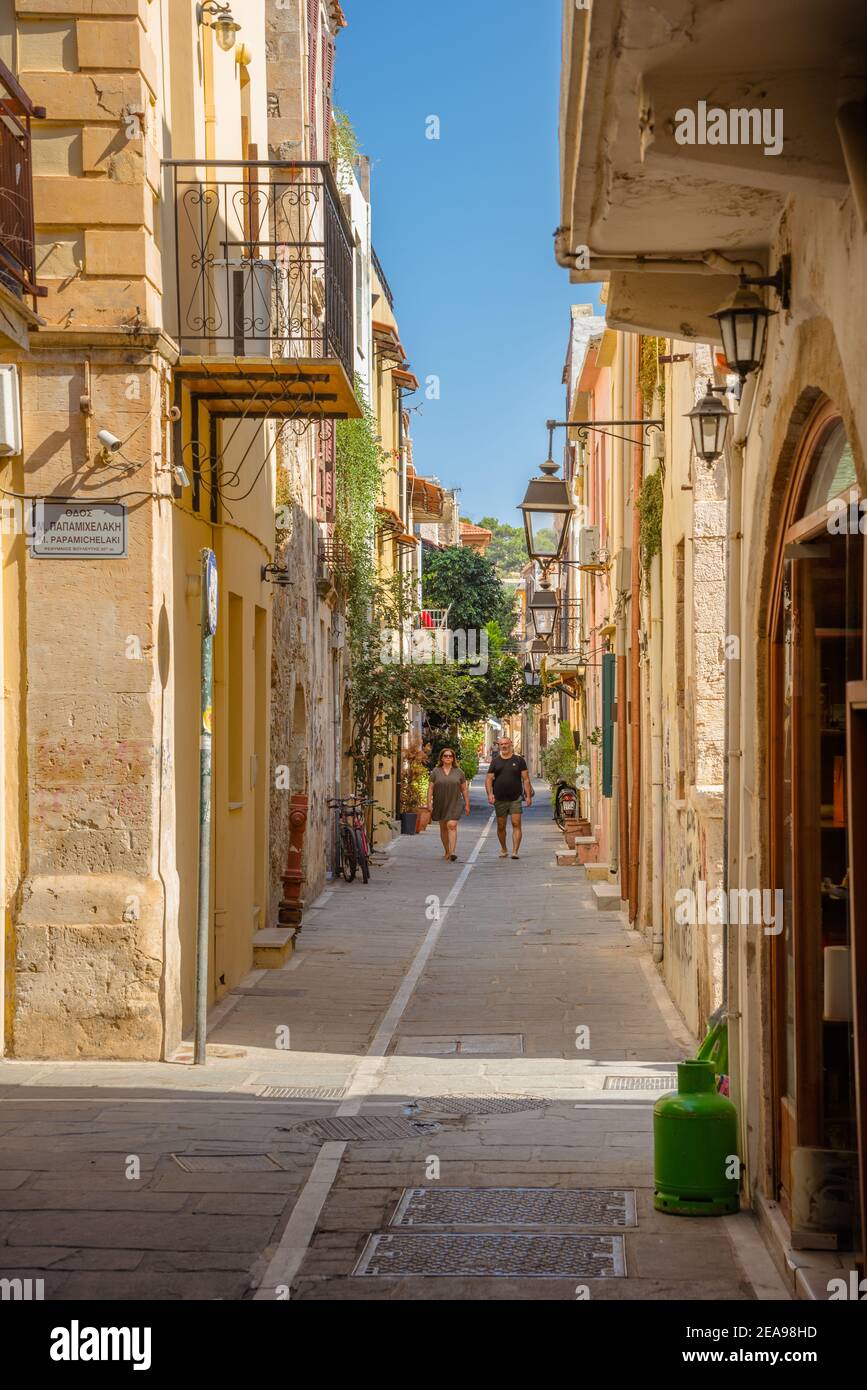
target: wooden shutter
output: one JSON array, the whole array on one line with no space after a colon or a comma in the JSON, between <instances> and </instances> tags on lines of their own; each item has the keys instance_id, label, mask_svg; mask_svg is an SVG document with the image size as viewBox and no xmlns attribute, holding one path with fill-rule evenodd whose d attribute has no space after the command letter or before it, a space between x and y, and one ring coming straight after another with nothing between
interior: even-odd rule
<instances>
[{"instance_id":1,"label":"wooden shutter","mask_svg":"<svg viewBox=\"0 0 867 1390\"><path fill-rule=\"evenodd\" d=\"M334 520L335 504L335 428L333 422L323 422L321 426L321 452L323 463L323 491L324 519L329 523Z\"/></svg>"},{"instance_id":2,"label":"wooden shutter","mask_svg":"<svg viewBox=\"0 0 867 1390\"><path fill-rule=\"evenodd\" d=\"M323 159L330 160L331 127L333 99L333 86L335 55L335 42L330 35L324 33L322 46L323 62L323 136L324 140Z\"/></svg>"},{"instance_id":3,"label":"wooden shutter","mask_svg":"<svg viewBox=\"0 0 867 1390\"><path fill-rule=\"evenodd\" d=\"M602 660L602 706L603 728L602 755L603 759L602 776L602 797L611 797L613 792L614 715L616 658L613 653L604 653Z\"/></svg>"},{"instance_id":4,"label":"wooden shutter","mask_svg":"<svg viewBox=\"0 0 867 1390\"><path fill-rule=\"evenodd\" d=\"M317 126L317 103L316 105L318 47L320 24L320 0L307 0L308 38L308 100L309 122L309 146L310 158L315 161L318 157Z\"/></svg>"}]
</instances>

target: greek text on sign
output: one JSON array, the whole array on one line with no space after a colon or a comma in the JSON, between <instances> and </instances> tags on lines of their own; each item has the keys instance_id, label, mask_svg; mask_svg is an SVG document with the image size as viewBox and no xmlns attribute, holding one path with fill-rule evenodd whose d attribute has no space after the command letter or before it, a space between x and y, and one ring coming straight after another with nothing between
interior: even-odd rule
<instances>
[{"instance_id":1,"label":"greek text on sign","mask_svg":"<svg viewBox=\"0 0 867 1390\"><path fill-rule=\"evenodd\" d=\"M46 500L33 503L32 554L36 557L109 558L127 558L127 506L123 503L84 503Z\"/></svg>"}]
</instances>

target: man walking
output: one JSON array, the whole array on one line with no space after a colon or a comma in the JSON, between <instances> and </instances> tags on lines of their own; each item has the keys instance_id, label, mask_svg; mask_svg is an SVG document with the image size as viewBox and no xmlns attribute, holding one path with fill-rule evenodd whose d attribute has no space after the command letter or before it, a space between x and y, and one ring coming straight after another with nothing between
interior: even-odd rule
<instances>
[{"instance_id":1,"label":"man walking","mask_svg":"<svg viewBox=\"0 0 867 1390\"><path fill-rule=\"evenodd\" d=\"M497 833L500 845L500 858L508 858L507 835L507 820L511 816L512 828L512 858L517 860L522 839L522 796L528 808L532 805L533 791L526 762L521 756L514 753L511 739L504 737L498 740L498 752L492 759L484 782L489 803L494 806L497 818Z\"/></svg>"}]
</instances>

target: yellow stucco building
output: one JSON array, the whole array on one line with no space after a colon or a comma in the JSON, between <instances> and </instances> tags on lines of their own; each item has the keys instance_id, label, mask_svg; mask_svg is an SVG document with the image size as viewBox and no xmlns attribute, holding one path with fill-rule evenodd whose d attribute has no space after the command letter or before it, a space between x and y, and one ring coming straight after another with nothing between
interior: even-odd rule
<instances>
[{"instance_id":1,"label":"yellow stucco building","mask_svg":"<svg viewBox=\"0 0 867 1390\"><path fill-rule=\"evenodd\" d=\"M209 1002L219 999L252 965L257 932L269 927L272 643L278 437L304 437L307 424L359 413L352 389L352 254L348 223L330 170L315 158L294 164L264 159L271 148L266 43L276 26L314 82L297 81L305 121L330 125L330 59L342 16L335 2L309 7L248 0L239 12L240 30L222 29L212 7L158 0L0 0L0 57L46 117L33 121L36 276L48 294L22 308L27 332L0 337L0 365L15 366L20 392L21 447L0 460L0 480L11 517L3 533L4 1041L10 1055L156 1058L170 1054L192 1024L195 980L199 804L200 552L213 549L220 575L213 718L212 869L209 932ZM57 546L64 515L79 526L86 513L108 528L104 552ZM30 534L45 517L44 547Z\"/></svg>"}]
</instances>

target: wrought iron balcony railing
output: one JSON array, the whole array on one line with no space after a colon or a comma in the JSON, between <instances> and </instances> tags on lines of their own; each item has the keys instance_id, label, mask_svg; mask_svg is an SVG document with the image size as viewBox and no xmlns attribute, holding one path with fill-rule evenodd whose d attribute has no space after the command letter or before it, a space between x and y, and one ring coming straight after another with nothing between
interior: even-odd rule
<instances>
[{"instance_id":1,"label":"wrought iron balcony railing","mask_svg":"<svg viewBox=\"0 0 867 1390\"><path fill-rule=\"evenodd\" d=\"M31 116L44 117L45 109L33 105L9 68L0 59L0 283L19 297L45 294L46 290L36 285L34 215L30 124Z\"/></svg>"},{"instance_id":2,"label":"wrought iron balcony railing","mask_svg":"<svg viewBox=\"0 0 867 1390\"><path fill-rule=\"evenodd\" d=\"M168 324L185 355L324 359L339 358L351 381L354 367L353 282L353 239L331 168L326 163L198 160L170 162L175 211L177 324Z\"/></svg>"}]
</instances>

